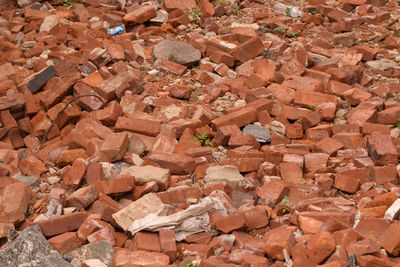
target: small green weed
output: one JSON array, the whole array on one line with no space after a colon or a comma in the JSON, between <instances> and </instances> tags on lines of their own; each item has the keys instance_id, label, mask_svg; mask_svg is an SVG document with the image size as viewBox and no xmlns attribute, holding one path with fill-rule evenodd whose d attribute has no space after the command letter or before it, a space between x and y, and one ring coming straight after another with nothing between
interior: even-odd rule
<instances>
[{"instance_id":1,"label":"small green weed","mask_svg":"<svg viewBox=\"0 0 400 267\"><path fill-rule=\"evenodd\" d=\"M293 38L297 38L298 36L298 32L290 32L290 37Z\"/></svg>"},{"instance_id":2,"label":"small green weed","mask_svg":"<svg viewBox=\"0 0 400 267\"><path fill-rule=\"evenodd\" d=\"M168 55L168 59L170 60L174 59L177 55L176 53L171 53L169 54Z\"/></svg>"},{"instance_id":3,"label":"small green weed","mask_svg":"<svg viewBox=\"0 0 400 267\"><path fill-rule=\"evenodd\" d=\"M307 107L312 110L315 111L318 105L317 104L315 105L308 105Z\"/></svg>"},{"instance_id":4,"label":"small green weed","mask_svg":"<svg viewBox=\"0 0 400 267\"><path fill-rule=\"evenodd\" d=\"M227 6L228 3L224 0L217 0L216 3L217 4L221 5L223 7Z\"/></svg>"},{"instance_id":5,"label":"small green weed","mask_svg":"<svg viewBox=\"0 0 400 267\"><path fill-rule=\"evenodd\" d=\"M400 129L400 118L397 119L396 127Z\"/></svg>"},{"instance_id":6,"label":"small green weed","mask_svg":"<svg viewBox=\"0 0 400 267\"><path fill-rule=\"evenodd\" d=\"M191 19L191 21L192 21L197 24L200 20L200 18L202 15L201 10L198 8L194 8L189 11L189 15Z\"/></svg>"},{"instance_id":7,"label":"small green weed","mask_svg":"<svg viewBox=\"0 0 400 267\"><path fill-rule=\"evenodd\" d=\"M305 179L301 179L300 182L300 184L307 184L307 181Z\"/></svg>"},{"instance_id":8,"label":"small green weed","mask_svg":"<svg viewBox=\"0 0 400 267\"><path fill-rule=\"evenodd\" d=\"M281 26L274 28L273 30L279 33L284 34L286 31L285 27Z\"/></svg>"},{"instance_id":9,"label":"small green weed","mask_svg":"<svg viewBox=\"0 0 400 267\"><path fill-rule=\"evenodd\" d=\"M75 3L79 3L82 1L80 0L61 0L62 4L65 6L71 6L75 4Z\"/></svg>"},{"instance_id":10,"label":"small green weed","mask_svg":"<svg viewBox=\"0 0 400 267\"><path fill-rule=\"evenodd\" d=\"M236 3L235 3L231 5L231 12L236 15L239 13L240 8L238 4Z\"/></svg>"},{"instance_id":11,"label":"small green weed","mask_svg":"<svg viewBox=\"0 0 400 267\"><path fill-rule=\"evenodd\" d=\"M209 134L206 132L204 133L196 136L191 139L190 141L195 142L200 142L202 146L207 146L214 147L214 145L211 141Z\"/></svg>"},{"instance_id":12,"label":"small green weed","mask_svg":"<svg viewBox=\"0 0 400 267\"><path fill-rule=\"evenodd\" d=\"M294 204L294 200L293 200L289 197L286 195L284 198L283 202L283 206L282 211L284 214L289 212L290 210L290 206L293 202Z\"/></svg>"},{"instance_id":13,"label":"small green weed","mask_svg":"<svg viewBox=\"0 0 400 267\"><path fill-rule=\"evenodd\" d=\"M193 263L191 260L187 260L181 264L175 266L178 267L198 267L198 265Z\"/></svg>"},{"instance_id":14,"label":"small green weed","mask_svg":"<svg viewBox=\"0 0 400 267\"><path fill-rule=\"evenodd\" d=\"M396 35L396 37L400 37L400 31L398 31Z\"/></svg>"}]
</instances>

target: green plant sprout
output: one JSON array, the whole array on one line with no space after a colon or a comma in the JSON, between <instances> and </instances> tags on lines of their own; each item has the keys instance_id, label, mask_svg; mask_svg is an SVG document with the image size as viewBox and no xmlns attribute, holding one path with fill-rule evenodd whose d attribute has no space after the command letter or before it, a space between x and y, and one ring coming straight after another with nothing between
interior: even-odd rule
<instances>
[{"instance_id":1,"label":"green plant sprout","mask_svg":"<svg viewBox=\"0 0 400 267\"><path fill-rule=\"evenodd\" d=\"M169 61L170 60L174 59L177 55L176 53L169 53L168 56Z\"/></svg>"},{"instance_id":2,"label":"green plant sprout","mask_svg":"<svg viewBox=\"0 0 400 267\"><path fill-rule=\"evenodd\" d=\"M222 5L220 6L225 7L228 3L224 0L220 0L216 1L216 3Z\"/></svg>"},{"instance_id":3,"label":"green plant sprout","mask_svg":"<svg viewBox=\"0 0 400 267\"><path fill-rule=\"evenodd\" d=\"M298 32L290 32L290 37L293 38L297 38L298 36Z\"/></svg>"},{"instance_id":4,"label":"green plant sprout","mask_svg":"<svg viewBox=\"0 0 400 267\"><path fill-rule=\"evenodd\" d=\"M396 127L400 129L400 118L397 119Z\"/></svg>"},{"instance_id":5,"label":"green plant sprout","mask_svg":"<svg viewBox=\"0 0 400 267\"><path fill-rule=\"evenodd\" d=\"M175 266L178 267L198 267L198 265L193 263L191 260L187 260L181 264Z\"/></svg>"},{"instance_id":6,"label":"green plant sprout","mask_svg":"<svg viewBox=\"0 0 400 267\"><path fill-rule=\"evenodd\" d=\"M282 211L284 213L288 213L290 210L290 205L295 201L293 200L289 197L286 195L284 198L283 202L283 206Z\"/></svg>"},{"instance_id":7,"label":"green plant sprout","mask_svg":"<svg viewBox=\"0 0 400 267\"><path fill-rule=\"evenodd\" d=\"M193 22L198 23L202 14L201 10L198 8L194 8L189 11L189 15L191 18Z\"/></svg>"},{"instance_id":8,"label":"green plant sprout","mask_svg":"<svg viewBox=\"0 0 400 267\"><path fill-rule=\"evenodd\" d=\"M317 104L315 105L308 105L307 107L312 110L315 111L318 105Z\"/></svg>"},{"instance_id":9,"label":"green plant sprout","mask_svg":"<svg viewBox=\"0 0 400 267\"><path fill-rule=\"evenodd\" d=\"M214 144L212 143L208 133L206 132L204 133L196 136L191 139L190 141L195 142L200 142L202 146L207 146L214 147Z\"/></svg>"},{"instance_id":10,"label":"green plant sprout","mask_svg":"<svg viewBox=\"0 0 400 267\"><path fill-rule=\"evenodd\" d=\"M239 12L240 8L238 4L236 3L235 3L231 5L231 9L232 13L237 15Z\"/></svg>"},{"instance_id":11,"label":"green plant sprout","mask_svg":"<svg viewBox=\"0 0 400 267\"><path fill-rule=\"evenodd\" d=\"M282 34L284 34L286 31L285 27L281 26L274 28L274 31L278 32Z\"/></svg>"},{"instance_id":12,"label":"green plant sprout","mask_svg":"<svg viewBox=\"0 0 400 267\"><path fill-rule=\"evenodd\" d=\"M398 31L396 35L396 37L400 37L400 31Z\"/></svg>"},{"instance_id":13,"label":"green plant sprout","mask_svg":"<svg viewBox=\"0 0 400 267\"><path fill-rule=\"evenodd\" d=\"M62 2L64 6L71 6L75 4L75 3L79 3L82 1L80 0L61 0L61 2Z\"/></svg>"},{"instance_id":14,"label":"green plant sprout","mask_svg":"<svg viewBox=\"0 0 400 267\"><path fill-rule=\"evenodd\" d=\"M301 179L300 182L300 184L307 184L307 181L305 179Z\"/></svg>"}]
</instances>

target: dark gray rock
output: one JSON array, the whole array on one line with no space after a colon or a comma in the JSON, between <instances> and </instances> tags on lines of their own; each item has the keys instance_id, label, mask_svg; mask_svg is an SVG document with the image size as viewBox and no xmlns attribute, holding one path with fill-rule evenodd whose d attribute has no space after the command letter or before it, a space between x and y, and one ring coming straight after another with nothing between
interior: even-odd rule
<instances>
[{"instance_id":1,"label":"dark gray rock","mask_svg":"<svg viewBox=\"0 0 400 267\"><path fill-rule=\"evenodd\" d=\"M54 66L51 65L46 68L39 73L35 75L33 79L28 83L28 87L32 93L35 93L40 90L43 85L47 83L47 81L56 76L56 71L54 67Z\"/></svg>"},{"instance_id":2,"label":"dark gray rock","mask_svg":"<svg viewBox=\"0 0 400 267\"><path fill-rule=\"evenodd\" d=\"M87 244L64 255L64 258L70 261L77 259L82 262L83 262L89 259L97 259L101 261L109 267L113 267L114 252L113 248L109 242L104 240L103 240Z\"/></svg>"},{"instance_id":3,"label":"dark gray rock","mask_svg":"<svg viewBox=\"0 0 400 267\"><path fill-rule=\"evenodd\" d=\"M82 72L86 74L90 74L94 71L87 65L83 65L81 69Z\"/></svg>"},{"instance_id":4,"label":"dark gray rock","mask_svg":"<svg viewBox=\"0 0 400 267\"><path fill-rule=\"evenodd\" d=\"M38 186L40 183L40 181L36 178L32 176L28 176L20 175L21 176L16 176L15 178L20 181L25 183L29 186Z\"/></svg>"},{"instance_id":5,"label":"dark gray rock","mask_svg":"<svg viewBox=\"0 0 400 267\"><path fill-rule=\"evenodd\" d=\"M263 143L267 143L271 142L271 137L269 133L269 130L263 127L251 124L248 125L243 128L243 133L245 134L249 134L254 136L258 142Z\"/></svg>"},{"instance_id":6,"label":"dark gray rock","mask_svg":"<svg viewBox=\"0 0 400 267\"><path fill-rule=\"evenodd\" d=\"M0 266L15 267L19 266L40 267L49 267L53 266L62 267L73 267L73 265L63 259L61 255L56 251L55 251L42 234L39 226L37 224L22 231L20 235L19 235L10 242L6 248L0 251Z\"/></svg>"},{"instance_id":7,"label":"dark gray rock","mask_svg":"<svg viewBox=\"0 0 400 267\"><path fill-rule=\"evenodd\" d=\"M185 42L164 40L154 46L153 52L156 59L160 59L162 60L167 59L183 65L190 66L196 63L200 60L201 56L201 52L189 44Z\"/></svg>"},{"instance_id":8,"label":"dark gray rock","mask_svg":"<svg viewBox=\"0 0 400 267\"><path fill-rule=\"evenodd\" d=\"M130 165L126 163L121 161L119 161L111 163L120 171L124 168L128 168L132 165Z\"/></svg>"}]
</instances>

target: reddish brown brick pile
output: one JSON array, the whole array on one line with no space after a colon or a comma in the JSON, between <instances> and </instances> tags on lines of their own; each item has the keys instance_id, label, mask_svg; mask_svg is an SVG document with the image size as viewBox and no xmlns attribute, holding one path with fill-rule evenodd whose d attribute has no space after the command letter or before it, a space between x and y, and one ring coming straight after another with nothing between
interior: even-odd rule
<instances>
[{"instance_id":1,"label":"reddish brown brick pile","mask_svg":"<svg viewBox=\"0 0 400 267\"><path fill-rule=\"evenodd\" d=\"M275 1L227 0L183 0L145 1L83 0L70 6L66 1L53 0L33 3L19 9L13 1L0 0L0 251L8 246L7 236L10 229L20 231L37 223L52 247L63 255L88 243L106 239L114 248L114 266L175 266L189 259L200 267L244 266L304 266L345 267L400 266L399 186L400 118L400 10L398 0L331 0L283 1L303 8L304 16L298 19L274 14L272 8ZM166 215L182 211L209 195L221 199L227 212L208 211L210 230L191 234L181 241L176 241L175 230L165 228L155 232L141 231L132 236L120 220L136 220L156 211L161 204L168 204ZM163 40L180 41L189 44L202 54L199 63L181 63L196 58L196 54L169 53L167 58L157 58L152 49ZM223 166L229 175L212 177L213 166ZM121 25L126 27L122 34L112 36L106 30ZM124 209L143 199L141 208L130 212ZM73 97L93 94L99 97L81 97L59 113ZM243 128L250 124L258 126L251 128L258 133L244 133ZM151 196L154 201L144 202L143 196ZM56 118L53 128L44 135ZM265 134L263 142L257 134Z\"/></svg>"}]
</instances>

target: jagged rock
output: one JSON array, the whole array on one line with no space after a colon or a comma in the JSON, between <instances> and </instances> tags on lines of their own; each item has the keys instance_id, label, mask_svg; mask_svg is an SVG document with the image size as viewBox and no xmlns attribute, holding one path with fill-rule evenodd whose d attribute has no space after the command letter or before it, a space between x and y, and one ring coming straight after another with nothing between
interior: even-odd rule
<instances>
[{"instance_id":1,"label":"jagged rock","mask_svg":"<svg viewBox=\"0 0 400 267\"><path fill-rule=\"evenodd\" d=\"M40 267L47 266L68 267L72 267L73 265L63 259L61 255L57 251L53 250L51 246L47 241L41 232L40 228L37 224L22 231L15 239L8 243L8 246L4 249L0 251L0 265L10 267L25 266Z\"/></svg>"}]
</instances>

